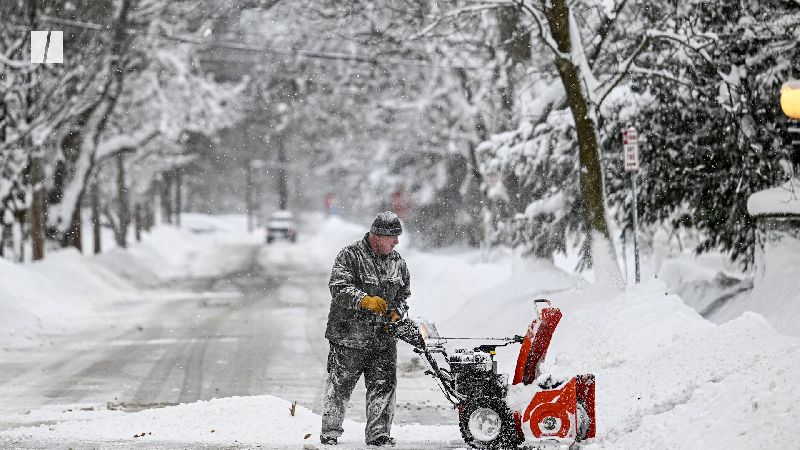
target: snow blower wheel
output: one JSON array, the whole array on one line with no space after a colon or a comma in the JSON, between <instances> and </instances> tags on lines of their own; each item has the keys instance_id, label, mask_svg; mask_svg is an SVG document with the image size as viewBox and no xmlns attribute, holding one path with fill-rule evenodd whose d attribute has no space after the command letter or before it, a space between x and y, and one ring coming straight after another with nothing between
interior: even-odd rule
<instances>
[{"instance_id":1,"label":"snow blower wheel","mask_svg":"<svg viewBox=\"0 0 800 450\"><path fill-rule=\"evenodd\" d=\"M501 400L496 398L481 397L468 400L461 411L459 425L463 439L471 447L484 450L490 450L513 449L517 447L516 433L513 416L507 405Z\"/></svg>"}]
</instances>

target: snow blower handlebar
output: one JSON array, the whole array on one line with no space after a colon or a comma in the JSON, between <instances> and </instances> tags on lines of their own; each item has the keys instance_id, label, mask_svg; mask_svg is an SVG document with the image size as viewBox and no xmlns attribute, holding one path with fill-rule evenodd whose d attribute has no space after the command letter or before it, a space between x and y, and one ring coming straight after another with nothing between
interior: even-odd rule
<instances>
[{"instance_id":1,"label":"snow blower handlebar","mask_svg":"<svg viewBox=\"0 0 800 450\"><path fill-rule=\"evenodd\" d=\"M424 356L430 368L425 373L435 378L446 398L456 406L466 398L456 390L453 375L449 370L441 368L432 353L441 353L447 362L448 355L442 344L450 339L492 341L500 341L503 343L482 344L474 348L474 351L489 353L494 367L494 357L497 347L507 346L513 343L519 343L523 342L524 337L519 335L503 338L471 338L465 337L451 338L436 336L429 336L428 339L435 342L428 346L426 339L423 335L419 325L407 317L388 324L387 331L399 339L411 345L416 353Z\"/></svg>"},{"instance_id":2,"label":"snow blower handlebar","mask_svg":"<svg viewBox=\"0 0 800 450\"><path fill-rule=\"evenodd\" d=\"M437 379L440 388L448 400L455 405L459 403L463 400L463 396L456 392L451 375L448 371L441 369L432 354L432 351L446 355L444 349L439 346L429 349L421 332L417 324L408 318L404 318L388 325L387 330L393 335L399 339L409 344L414 348L414 352L423 355L426 359L430 368L426 373Z\"/></svg>"},{"instance_id":3,"label":"snow blower handlebar","mask_svg":"<svg viewBox=\"0 0 800 450\"><path fill-rule=\"evenodd\" d=\"M419 327L415 322L408 318L405 318L388 324L387 329L392 335L416 348L422 349L426 347L425 337L423 337ZM451 340L467 340L490 341L499 341L504 342L501 344L486 344L475 347L475 350L486 351L490 347L494 348L508 345L514 343L523 343L524 337L517 334L512 337L504 337L500 338L488 337L451 337L431 336L427 339L438 341L439 343Z\"/></svg>"}]
</instances>

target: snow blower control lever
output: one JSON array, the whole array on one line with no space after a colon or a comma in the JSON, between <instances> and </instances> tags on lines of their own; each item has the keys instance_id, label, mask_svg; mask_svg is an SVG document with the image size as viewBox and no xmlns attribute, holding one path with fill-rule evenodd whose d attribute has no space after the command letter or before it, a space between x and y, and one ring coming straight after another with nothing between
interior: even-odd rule
<instances>
[{"instance_id":1,"label":"snow blower control lever","mask_svg":"<svg viewBox=\"0 0 800 450\"><path fill-rule=\"evenodd\" d=\"M458 410L461 434L466 443L475 448L492 450L529 448L548 443L572 445L595 436L595 395L594 376L590 374L576 376L568 380L541 374L541 367L555 329L561 317L561 312L545 299L535 299L534 304L535 317L524 336L517 335L507 338L440 337L434 324L422 322L418 324L407 318L390 324L388 330L399 339L411 345L415 352L424 356L429 368L425 373L434 378L445 396ZM521 344L513 380L509 385L508 375L498 373L495 357L497 348L515 343ZM443 345L450 340L501 341L497 343L483 343L470 349L457 347L450 355ZM443 355L444 365L438 363L435 354ZM541 302L548 306L539 309ZM524 403L520 404L519 399L527 399Z\"/></svg>"}]
</instances>

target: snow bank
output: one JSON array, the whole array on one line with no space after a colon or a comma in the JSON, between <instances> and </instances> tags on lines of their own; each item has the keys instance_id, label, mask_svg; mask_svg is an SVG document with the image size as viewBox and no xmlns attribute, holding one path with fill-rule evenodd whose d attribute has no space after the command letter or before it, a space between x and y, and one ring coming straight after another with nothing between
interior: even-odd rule
<instances>
[{"instance_id":1,"label":"snow bank","mask_svg":"<svg viewBox=\"0 0 800 450\"><path fill-rule=\"evenodd\" d=\"M751 216L758 215L787 214L800 215L800 180L795 179L791 179L779 187L763 190L750 195L747 202L747 208L748 212Z\"/></svg>"},{"instance_id":2,"label":"snow bank","mask_svg":"<svg viewBox=\"0 0 800 450\"><path fill-rule=\"evenodd\" d=\"M601 437L596 445L587 448L647 449L680 448L699 448L740 449L763 448L779 449L795 447L797 440L793 430L800 417L797 403L800 397L795 387L797 374L800 369L800 349L796 340L777 335L761 316L749 313L725 325L678 331L673 341L654 348L646 346L637 358L598 373L598 413L603 419L599 422Z\"/></svg>"},{"instance_id":3,"label":"snow bank","mask_svg":"<svg viewBox=\"0 0 800 450\"><path fill-rule=\"evenodd\" d=\"M712 317L713 321L723 322L737 317L746 311L753 311L763 315L779 332L800 337L800 278L800 241L793 239L786 239L779 243L767 243L768 260L766 269L762 277L756 279L752 290L747 294L735 298L721 307Z\"/></svg>"},{"instance_id":4,"label":"snow bank","mask_svg":"<svg viewBox=\"0 0 800 450\"><path fill-rule=\"evenodd\" d=\"M236 251L237 245L243 251L253 248L253 243L261 242L261 234L256 232L250 234L246 233L246 218L242 216L208 216L196 214L184 214L181 227L166 225L155 227L148 233L142 234L142 242L132 242L128 249L114 248L96 258L116 273L121 274L140 286L153 287L168 281L188 277L214 276L244 269L235 264L243 259Z\"/></svg>"},{"instance_id":5,"label":"snow bank","mask_svg":"<svg viewBox=\"0 0 800 450\"><path fill-rule=\"evenodd\" d=\"M78 438L82 441L128 441L143 446L166 442L199 443L222 446L250 445L268 449L285 448L301 448L304 443L319 444L320 417L298 404L293 416L290 412L291 405L288 401L268 395L246 397L230 397L132 413L113 411L94 405L76 405L71 408L60 407L35 411L25 415L24 420L32 422L58 422L54 424L19 428L1 432L4 436L21 439L33 437L66 447ZM459 438L460 434L456 426L434 426L408 425L392 427L395 435L402 436L404 442L445 442ZM346 419L344 426L344 433L340 440L342 447L363 446L364 425Z\"/></svg>"},{"instance_id":6,"label":"snow bank","mask_svg":"<svg viewBox=\"0 0 800 450\"><path fill-rule=\"evenodd\" d=\"M142 242L132 242L128 249L113 248L97 256L84 256L74 249L63 249L48 252L45 259L36 263L16 264L0 257L0 343L6 347L36 341L35 334L43 332L57 333L91 325L98 317L96 309L122 300L139 299L143 296L136 286L151 286L176 277L212 275L238 269L233 263L242 259L230 251L231 245L252 248L252 243L256 236L243 233L246 228L244 216L213 216L186 214L183 218L184 227L158 226L148 233L144 233ZM150 293L151 298L159 297Z\"/></svg>"},{"instance_id":7,"label":"snow bank","mask_svg":"<svg viewBox=\"0 0 800 450\"><path fill-rule=\"evenodd\" d=\"M667 294L664 283L654 280L615 296L598 295L592 287L575 278L570 288L570 276L543 264L527 277L514 277L475 297L452 303L451 308L461 313L444 321L439 328L460 336L509 336L523 333L534 314L531 300L540 296L552 299L564 314L550 348L544 370L557 376L571 376L582 373L594 373L597 378L598 437L588 448L638 449L687 448L792 448L797 440L790 432L800 419L800 393L793 387L800 365L800 344L797 339L778 334L762 316L750 312L724 325L715 325L703 319L677 296ZM513 373L518 347L498 349L499 366L502 372Z\"/></svg>"},{"instance_id":8,"label":"snow bank","mask_svg":"<svg viewBox=\"0 0 800 450\"><path fill-rule=\"evenodd\" d=\"M412 316L441 319L460 312L453 309L453 299L462 299L469 298L494 286L498 281L510 277L511 271L510 263L507 259L502 262L482 262L480 252L472 250L453 255L410 251L402 253L412 274L411 283L412 296L409 300L410 312Z\"/></svg>"},{"instance_id":9,"label":"snow bank","mask_svg":"<svg viewBox=\"0 0 800 450\"><path fill-rule=\"evenodd\" d=\"M41 262L20 265L0 258L0 340L6 346L32 340L33 334L45 330L52 332L65 331L72 328L72 324L89 321L91 311L101 303L126 298L133 288L123 280L94 262L81 256L77 250L67 249L49 253L47 259Z\"/></svg>"},{"instance_id":10,"label":"snow bank","mask_svg":"<svg viewBox=\"0 0 800 450\"><path fill-rule=\"evenodd\" d=\"M754 277L749 277L732 269L723 255L713 254L696 256L684 255L667 260L659 274L659 279L666 283L670 292L678 294L689 305L715 323L723 323L737 318L749 311L762 315L780 333L800 337L800 304L797 300L800 287L800 241L787 237L778 242L766 242L764 251L767 268L761 267L761 272Z\"/></svg>"}]
</instances>

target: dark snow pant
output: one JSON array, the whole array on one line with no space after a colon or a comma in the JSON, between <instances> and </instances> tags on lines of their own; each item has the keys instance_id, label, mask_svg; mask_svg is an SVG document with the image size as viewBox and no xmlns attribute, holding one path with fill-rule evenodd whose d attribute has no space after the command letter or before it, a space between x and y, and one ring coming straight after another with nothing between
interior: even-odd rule
<instances>
[{"instance_id":1,"label":"dark snow pant","mask_svg":"<svg viewBox=\"0 0 800 450\"><path fill-rule=\"evenodd\" d=\"M343 432L342 423L351 394L359 378L363 372L366 389L366 415L367 419L365 431L366 442L370 442L382 436L389 436L395 407L397 351L395 342L381 349L373 350L359 350L330 343L327 367L328 373L323 400L322 426L321 437L339 437Z\"/></svg>"}]
</instances>

